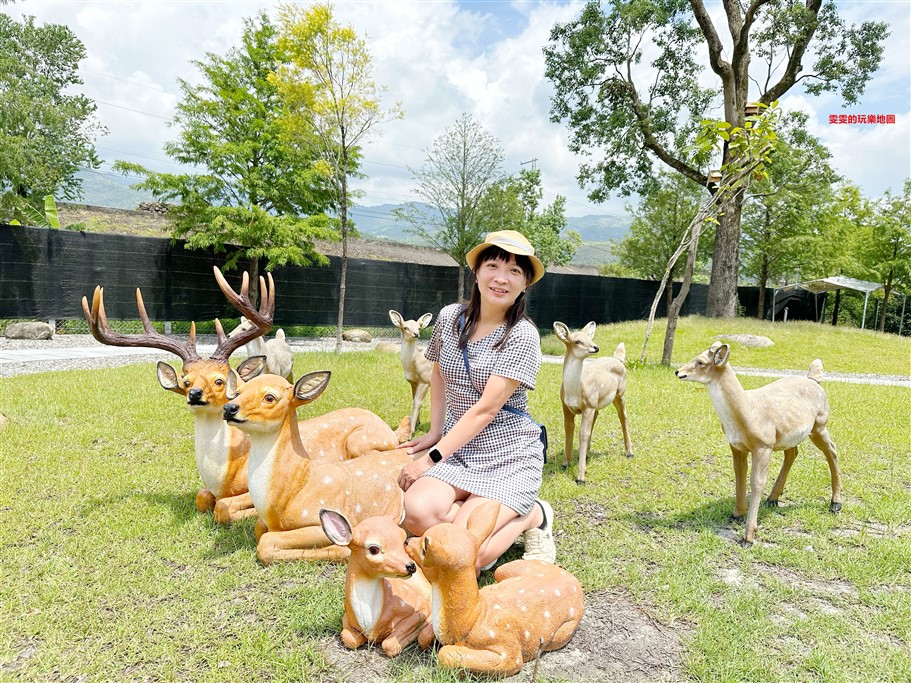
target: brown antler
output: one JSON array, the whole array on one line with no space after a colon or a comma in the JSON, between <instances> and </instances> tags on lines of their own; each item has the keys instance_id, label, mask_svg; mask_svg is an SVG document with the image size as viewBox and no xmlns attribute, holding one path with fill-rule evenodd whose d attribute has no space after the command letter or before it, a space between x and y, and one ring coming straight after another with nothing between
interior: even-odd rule
<instances>
[{"instance_id":1,"label":"brown antler","mask_svg":"<svg viewBox=\"0 0 911 683\"><path fill-rule=\"evenodd\" d=\"M215 320L218 345L215 352L209 357L213 360L227 361L233 351L256 338L265 334L271 329L274 313L275 300L274 295L274 284L271 273L267 273L268 287L265 278L260 277L260 310L255 310L248 297L249 277L247 273L243 273L240 295L236 293L230 286L217 266L213 266L213 271L220 289L229 301L253 324L251 328L229 338L225 333L219 319Z\"/></svg>"},{"instance_id":2,"label":"brown antler","mask_svg":"<svg viewBox=\"0 0 911 683\"><path fill-rule=\"evenodd\" d=\"M185 369L191 362L200 359L196 349L195 323L191 323L189 340L185 343L157 332L153 329L144 305L140 289L136 290L137 305L145 334L123 334L115 332L109 326L104 309L102 287L96 286L93 297L92 305L90 310L86 296L82 298L83 311L93 337L103 344L126 347L148 347L161 349L177 355L182 361Z\"/></svg>"}]
</instances>

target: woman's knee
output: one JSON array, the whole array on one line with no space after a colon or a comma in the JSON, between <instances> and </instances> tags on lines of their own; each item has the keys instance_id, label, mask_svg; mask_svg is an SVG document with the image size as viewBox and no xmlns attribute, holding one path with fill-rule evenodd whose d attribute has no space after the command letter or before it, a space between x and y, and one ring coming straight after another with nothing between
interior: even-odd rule
<instances>
[{"instance_id":1,"label":"woman's knee","mask_svg":"<svg viewBox=\"0 0 911 683\"><path fill-rule=\"evenodd\" d=\"M405 494L404 500L405 518L402 525L414 535L421 535L428 529L437 524L448 521L454 502L451 498L440 494L441 492L432 490L432 487L418 487L416 482Z\"/></svg>"}]
</instances>

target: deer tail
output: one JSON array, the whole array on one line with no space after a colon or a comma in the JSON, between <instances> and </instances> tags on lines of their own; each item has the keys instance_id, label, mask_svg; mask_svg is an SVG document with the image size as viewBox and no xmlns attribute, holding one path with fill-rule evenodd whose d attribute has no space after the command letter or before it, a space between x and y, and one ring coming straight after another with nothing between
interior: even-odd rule
<instances>
[{"instance_id":1,"label":"deer tail","mask_svg":"<svg viewBox=\"0 0 911 683\"><path fill-rule=\"evenodd\" d=\"M824 373L823 370L823 365L821 359L815 359L811 364L808 374L808 378L818 382L822 379Z\"/></svg>"},{"instance_id":2,"label":"deer tail","mask_svg":"<svg viewBox=\"0 0 911 683\"><path fill-rule=\"evenodd\" d=\"M399 444L404 443L410 439L411 431L410 418L407 414L400 422L398 428L394 431Z\"/></svg>"}]
</instances>

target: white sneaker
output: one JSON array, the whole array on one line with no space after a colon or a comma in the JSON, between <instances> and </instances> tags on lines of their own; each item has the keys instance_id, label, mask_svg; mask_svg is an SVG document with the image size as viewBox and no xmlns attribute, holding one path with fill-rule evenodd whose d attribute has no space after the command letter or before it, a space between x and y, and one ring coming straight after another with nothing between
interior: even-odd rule
<instances>
[{"instance_id":1,"label":"white sneaker","mask_svg":"<svg viewBox=\"0 0 911 683\"><path fill-rule=\"evenodd\" d=\"M541 506L544 517L545 529L536 528L524 531L524 538L525 552L523 556L523 560L540 560L554 564L556 552L552 530L554 513L550 504L545 501L536 501Z\"/></svg>"}]
</instances>

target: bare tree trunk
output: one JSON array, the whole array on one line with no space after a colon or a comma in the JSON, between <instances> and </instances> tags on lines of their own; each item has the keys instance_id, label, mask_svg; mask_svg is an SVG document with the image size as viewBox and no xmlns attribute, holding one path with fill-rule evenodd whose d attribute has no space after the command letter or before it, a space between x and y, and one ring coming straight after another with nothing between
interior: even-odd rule
<instances>
[{"instance_id":1,"label":"bare tree trunk","mask_svg":"<svg viewBox=\"0 0 911 683\"><path fill-rule=\"evenodd\" d=\"M672 356L676 330L679 313L688 295L694 270L699 239L701 234L702 222L693 224L692 237L689 244L687 260L679 293L668 309L668 316L661 364L670 365ZM668 291L672 290L672 284Z\"/></svg>"},{"instance_id":2,"label":"bare tree trunk","mask_svg":"<svg viewBox=\"0 0 911 683\"><path fill-rule=\"evenodd\" d=\"M665 299L666 315L668 315L671 310L673 301L673 281L674 283L673 273L671 273L665 292Z\"/></svg>"},{"instance_id":3,"label":"bare tree trunk","mask_svg":"<svg viewBox=\"0 0 911 683\"><path fill-rule=\"evenodd\" d=\"M832 325L837 326L838 317L840 306L841 293L841 289L837 289L836 292L834 307L833 306Z\"/></svg>"},{"instance_id":4,"label":"bare tree trunk","mask_svg":"<svg viewBox=\"0 0 911 683\"><path fill-rule=\"evenodd\" d=\"M467 274L465 266L459 263L458 268L458 281L457 300L460 302L465 300L465 282Z\"/></svg>"},{"instance_id":5,"label":"bare tree trunk","mask_svg":"<svg viewBox=\"0 0 911 683\"><path fill-rule=\"evenodd\" d=\"M340 217L342 240L342 254L339 293L338 316L336 330L336 345L335 350L337 354L341 353L346 289L347 262L348 258L347 205L347 165L344 165L341 178Z\"/></svg>"},{"instance_id":6,"label":"bare tree trunk","mask_svg":"<svg viewBox=\"0 0 911 683\"><path fill-rule=\"evenodd\" d=\"M708 294L707 313L708 317L732 318L736 316L739 251L741 228L740 224L743 200L743 191L735 193L725 202L717 229L713 254L711 276Z\"/></svg>"},{"instance_id":7,"label":"bare tree trunk","mask_svg":"<svg viewBox=\"0 0 911 683\"><path fill-rule=\"evenodd\" d=\"M768 263L767 258L763 255L759 278L759 288L758 303L757 318L761 320L764 319L764 309L768 278Z\"/></svg>"},{"instance_id":8,"label":"bare tree trunk","mask_svg":"<svg viewBox=\"0 0 911 683\"><path fill-rule=\"evenodd\" d=\"M259 259L254 257L249 259L249 265L248 269L250 282L249 286L248 297L253 306L257 307L259 303Z\"/></svg>"}]
</instances>

